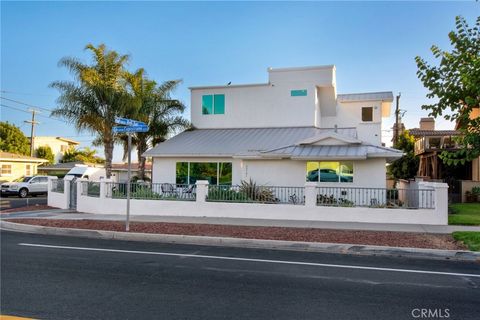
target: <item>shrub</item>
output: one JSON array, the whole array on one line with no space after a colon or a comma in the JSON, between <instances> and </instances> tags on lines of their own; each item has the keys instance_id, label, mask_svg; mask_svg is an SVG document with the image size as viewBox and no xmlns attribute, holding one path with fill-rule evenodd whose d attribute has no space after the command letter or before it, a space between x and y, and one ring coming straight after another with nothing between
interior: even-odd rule
<instances>
[{"instance_id":1,"label":"shrub","mask_svg":"<svg viewBox=\"0 0 480 320\"><path fill-rule=\"evenodd\" d=\"M263 186L259 186L251 179L248 181L242 181L239 190L239 192L244 194L248 200L260 202L278 202L272 190L267 187Z\"/></svg>"}]
</instances>

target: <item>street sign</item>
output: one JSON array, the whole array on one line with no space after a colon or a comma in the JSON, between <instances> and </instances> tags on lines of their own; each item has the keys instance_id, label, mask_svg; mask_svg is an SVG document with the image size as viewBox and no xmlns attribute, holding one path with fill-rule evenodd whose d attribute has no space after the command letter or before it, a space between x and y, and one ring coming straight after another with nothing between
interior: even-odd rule
<instances>
[{"instance_id":1,"label":"street sign","mask_svg":"<svg viewBox=\"0 0 480 320\"><path fill-rule=\"evenodd\" d=\"M115 117L115 123L121 126L116 126L112 127L113 133L126 133L128 137L128 160L127 183L127 195L126 199L127 201L125 230L128 232L130 229L130 204L131 182L131 151L132 137L131 133L138 132L148 132L149 128L144 122L142 122L125 118Z\"/></svg>"},{"instance_id":2,"label":"street sign","mask_svg":"<svg viewBox=\"0 0 480 320\"><path fill-rule=\"evenodd\" d=\"M138 121L130 119L118 117L115 117L115 123L119 125L130 126L145 126L147 125L143 122Z\"/></svg>"},{"instance_id":3,"label":"street sign","mask_svg":"<svg viewBox=\"0 0 480 320\"><path fill-rule=\"evenodd\" d=\"M113 133L124 133L143 132L148 132L149 128L147 125L142 125L140 126L114 126L112 129Z\"/></svg>"}]
</instances>

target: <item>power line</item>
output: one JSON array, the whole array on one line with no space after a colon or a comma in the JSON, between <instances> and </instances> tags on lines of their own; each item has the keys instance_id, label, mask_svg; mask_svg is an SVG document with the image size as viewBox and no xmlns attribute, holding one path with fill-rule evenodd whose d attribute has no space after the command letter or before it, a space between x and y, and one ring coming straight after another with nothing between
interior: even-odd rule
<instances>
[{"instance_id":1,"label":"power line","mask_svg":"<svg viewBox=\"0 0 480 320\"><path fill-rule=\"evenodd\" d=\"M71 124L70 123L64 120L58 118L47 116L42 115L38 115L36 116L42 117L48 119L59 121L67 124ZM32 112L23 109L17 108L12 106L6 105L0 103L0 106L12 109L23 112L30 113Z\"/></svg>"},{"instance_id":2,"label":"power line","mask_svg":"<svg viewBox=\"0 0 480 320\"><path fill-rule=\"evenodd\" d=\"M0 97L0 99L2 99L19 104L27 106L33 108L37 108L43 110L48 111L50 112L54 110L50 109L33 105L20 101L17 100L4 97Z\"/></svg>"}]
</instances>

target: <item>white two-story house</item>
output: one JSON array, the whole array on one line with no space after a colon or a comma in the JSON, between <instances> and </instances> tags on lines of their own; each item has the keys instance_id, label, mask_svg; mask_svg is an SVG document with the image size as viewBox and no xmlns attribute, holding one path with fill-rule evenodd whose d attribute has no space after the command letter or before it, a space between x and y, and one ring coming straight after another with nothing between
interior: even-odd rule
<instances>
[{"instance_id":1,"label":"white two-story house","mask_svg":"<svg viewBox=\"0 0 480 320\"><path fill-rule=\"evenodd\" d=\"M235 85L191 87L191 119L194 129L179 134L147 151L143 156L152 157L152 183L192 184L199 180L208 180L210 184L237 184L251 179L261 185L280 186L303 186L309 181L325 186L344 186L377 188L386 188L386 161L403 156L400 151L382 146L381 141L382 118L389 116L393 96L391 92L337 94L335 65L326 66L291 68L268 68L268 83Z\"/></svg>"}]
</instances>

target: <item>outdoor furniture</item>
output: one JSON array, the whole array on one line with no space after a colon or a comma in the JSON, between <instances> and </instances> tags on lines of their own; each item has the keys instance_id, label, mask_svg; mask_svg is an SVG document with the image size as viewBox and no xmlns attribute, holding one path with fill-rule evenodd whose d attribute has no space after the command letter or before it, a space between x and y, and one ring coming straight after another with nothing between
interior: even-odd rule
<instances>
[{"instance_id":1,"label":"outdoor furniture","mask_svg":"<svg viewBox=\"0 0 480 320\"><path fill-rule=\"evenodd\" d=\"M161 188L162 194L171 195L176 195L177 193L177 191L174 185L169 183L163 183L161 186Z\"/></svg>"}]
</instances>

